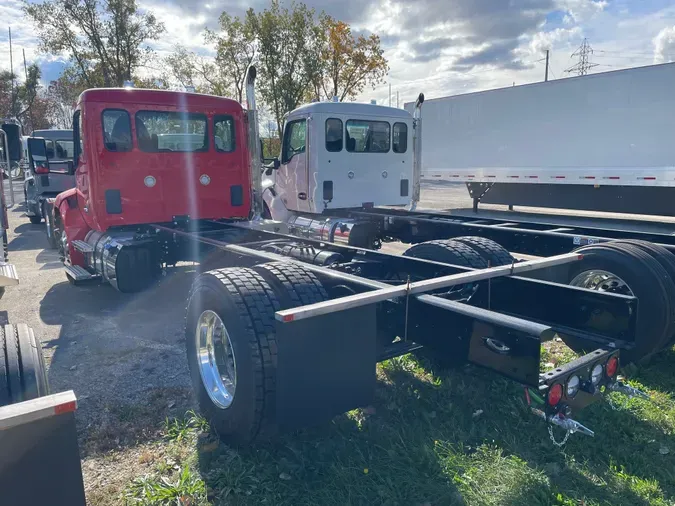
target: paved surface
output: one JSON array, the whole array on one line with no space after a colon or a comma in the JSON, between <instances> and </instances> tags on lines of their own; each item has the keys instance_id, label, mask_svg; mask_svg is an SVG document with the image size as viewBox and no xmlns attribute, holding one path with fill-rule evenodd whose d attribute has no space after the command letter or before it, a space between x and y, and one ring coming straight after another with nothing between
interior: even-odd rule
<instances>
[{"instance_id":1,"label":"paved surface","mask_svg":"<svg viewBox=\"0 0 675 506\"><path fill-rule=\"evenodd\" d=\"M10 260L17 268L21 282L19 286L8 288L5 296L0 303L0 318L15 323L24 322L32 326L43 343L48 363L52 391L74 390L80 400L78 419L82 433L90 433L85 429L106 427L113 413L119 421L135 406L150 406L148 425L161 421L172 409L177 416L180 410L190 405L190 387L185 357L183 321L186 296L195 269L189 267L175 270L152 289L135 295L120 294L104 283L78 287L68 284L56 251L49 249L43 225L32 225L24 213L22 192L18 192L18 203L9 210L10 229L8 234ZM472 204L463 185L432 186L424 184L422 207L466 209ZM388 246L388 251L401 252L405 245ZM547 214L547 219L560 219L554 215ZM465 213L460 209L452 213Z\"/></svg>"}]
</instances>

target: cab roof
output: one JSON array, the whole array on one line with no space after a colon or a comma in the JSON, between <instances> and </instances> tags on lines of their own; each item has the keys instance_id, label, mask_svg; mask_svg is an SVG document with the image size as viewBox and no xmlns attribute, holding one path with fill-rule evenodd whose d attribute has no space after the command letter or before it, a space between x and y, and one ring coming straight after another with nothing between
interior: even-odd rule
<instances>
[{"instance_id":1,"label":"cab roof","mask_svg":"<svg viewBox=\"0 0 675 506\"><path fill-rule=\"evenodd\" d=\"M242 110L241 105L236 101L228 98L203 94L174 91L133 88L97 88L83 91L78 100L78 104L90 102L107 103L127 103L131 105L158 105L171 106L181 109L202 108L212 108L236 110Z\"/></svg>"},{"instance_id":2,"label":"cab roof","mask_svg":"<svg viewBox=\"0 0 675 506\"><path fill-rule=\"evenodd\" d=\"M290 115L310 113L340 114L347 115L389 117L413 119L410 113L402 109L371 104L351 102L316 102L303 105L294 110Z\"/></svg>"}]
</instances>

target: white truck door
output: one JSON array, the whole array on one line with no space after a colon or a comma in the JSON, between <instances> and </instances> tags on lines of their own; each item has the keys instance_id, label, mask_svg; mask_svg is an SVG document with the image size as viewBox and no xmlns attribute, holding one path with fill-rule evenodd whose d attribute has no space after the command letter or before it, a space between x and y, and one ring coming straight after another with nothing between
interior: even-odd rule
<instances>
[{"instance_id":1,"label":"white truck door","mask_svg":"<svg viewBox=\"0 0 675 506\"><path fill-rule=\"evenodd\" d=\"M290 119L285 126L282 144L282 155L276 179L276 189L287 209L297 211L310 212L309 191L309 183L307 149L308 138L307 131L307 118Z\"/></svg>"}]
</instances>

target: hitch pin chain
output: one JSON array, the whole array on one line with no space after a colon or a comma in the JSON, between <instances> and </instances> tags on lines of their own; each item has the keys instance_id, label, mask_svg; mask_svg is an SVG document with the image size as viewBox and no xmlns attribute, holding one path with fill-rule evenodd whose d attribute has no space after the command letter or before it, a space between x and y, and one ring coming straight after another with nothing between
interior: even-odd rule
<instances>
[{"instance_id":1,"label":"hitch pin chain","mask_svg":"<svg viewBox=\"0 0 675 506\"><path fill-rule=\"evenodd\" d=\"M552 441L556 446L560 446L564 445L571 434L578 432L591 437L594 437L594 431L593 431L582 424L570 418L560 414L556 414L547 416L542 410L535 408L531 408L532 412L537 416L545 420L549 425L548 430ZM552 429L552 425L556 425L566 430L566 434L563 440L559 442L555 440Z\"/></svg>"}]
</instances>

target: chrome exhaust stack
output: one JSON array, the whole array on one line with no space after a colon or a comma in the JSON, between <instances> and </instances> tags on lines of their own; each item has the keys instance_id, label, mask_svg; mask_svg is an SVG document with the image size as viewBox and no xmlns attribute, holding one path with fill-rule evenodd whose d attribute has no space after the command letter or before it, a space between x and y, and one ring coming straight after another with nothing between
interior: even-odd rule
<instances>
[{"instance_id":1,"label":"chrome exhaust stack","mask_svg":"<svg viewBox=\"0 0 675 506\"><path fill-rule=\"evenodd\" d=\"M258 117L258 112L255 99L255 89L256 69L254 65L248 68L246 79L246 95L248 127L248 145L250 157L249 163L250 167L251 201L252 220L260 220L262 216L263 205L262 204L262 189L261 166L262 155L259 132Z\"/></svg>"},{"instance_id":2,"label":"chrome exhaust stack","mask_svg":"<svg viewBox=\"0 0 675 506\"><path fill-rule=\"evenodd\" d=\"M413 116L413 184L412 197L409 209L410 211L414 211L420 199L421 168L422 158L422 153L421 149L422 145L421 131L422 127L421 114L421 108L424 101L424 94L421 92L416 101Z\"/></svg>"}]
</instances>

